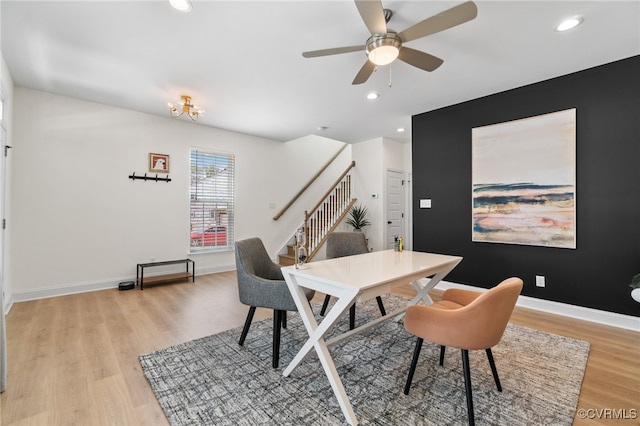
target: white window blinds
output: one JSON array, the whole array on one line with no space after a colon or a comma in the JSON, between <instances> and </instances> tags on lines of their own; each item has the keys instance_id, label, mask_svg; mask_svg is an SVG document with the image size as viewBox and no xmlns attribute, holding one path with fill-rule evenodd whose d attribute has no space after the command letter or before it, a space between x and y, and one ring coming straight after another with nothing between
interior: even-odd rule
<instances>
[{"instance_id":1,"label":"white window blinds","mask_svg":"<svg viewBox=\"0 0 640 426\"><path fill-rule=\"evenodd\" d=\"M191 252L207 251L234 246L234 155L225 154L192 150L190 154L190 221L191 227L190 232Z\"/></svg>"}]
</instances>

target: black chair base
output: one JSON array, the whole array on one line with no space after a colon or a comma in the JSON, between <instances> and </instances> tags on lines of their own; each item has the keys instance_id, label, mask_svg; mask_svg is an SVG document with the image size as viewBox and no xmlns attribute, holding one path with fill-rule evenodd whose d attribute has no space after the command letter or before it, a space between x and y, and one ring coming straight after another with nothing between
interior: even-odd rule
<instances>
[{"instance_id":1,"label":"black chair base","mask_svg":"<svg viewBox=\"0 0 640 426\"><path fill-rule=\"evenodd\" d=\"M502 393L502 389L494 359L492 353L491 348L484 349L485 350L492 372L493 377L498 391ZM440 355L439 366L443 366L445 352L446 348L445 346L440 346Z\"/></svg>"},{"instance_id":2,"label":"black chair base","mask_svg":"<svg viewBox=\"0 0 640 426\"><path fill-rule=\"evenodd\" d=\"M351 331L355 328L355 304L350 307L349 315L349 325ZM324 299L322 307L320 313L321 316L324 316L330 300L331 296L327 294ZM378 306L382 316L386 316L386 311L384 307L383 302L380 296L377 296L376 299Z\"/></svg>"},{"instance_id":3,"label":"black chair base","mask_svg":"<svg viewBox=\"0 0 640 426\"><path fill-rule=\"evenodd\" d=\"M475 426L471 379L469 361L469 351L465 349L461 349L462 360L468 416L469 426ZM417 338L416 344L407 379L404 390L404 394L408 395L415 371L423 342L423 338ZM485 351L487 356L498 391L502 392L502 388L499 379L491 349L487 348ZM444 358L446 347L441 345L440 350L439 366L443 366Z\"/></svg>"},{"instance_id":4,"label":"black chair base","mask_svg":"<svg viewBox=\"0 0 640 426\"><path fill-rule=\"evenodd\" d=\"M287 317L287 312L283 310L274 310L273 321L273 333L272 356L272 368L278 368L279 364L280 346L281 330L282 328L287 329L286 319ZM254 316L256 310L256 306L251 306L248 313L239 341L241 347L244 343Z\"/></svg>"},{"instance_id":5,"label":"black chair base","mask_svg":"<svg viewBox=\"0 0 640 426\"><path fill-rule=\"evenodd\" d=\"M244 343L254 315L256 310L256 306L251 306L248 313L241 335L239 342L239 344L241 347Z\"/></svg>"}]
</instances>

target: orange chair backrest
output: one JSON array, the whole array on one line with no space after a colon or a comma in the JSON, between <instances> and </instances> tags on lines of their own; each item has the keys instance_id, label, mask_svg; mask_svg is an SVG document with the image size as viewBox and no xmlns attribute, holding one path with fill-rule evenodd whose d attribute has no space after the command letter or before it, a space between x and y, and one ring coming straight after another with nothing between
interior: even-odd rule
<instances>
[{"instance_id":1,"label":"orange chair backrest","mask_svg":"<svg viewBox=\"0 0 640 426\"><path fill-rule=\"evenodd\" d=\"M522 279L517 278L509 278L483 293L465 306L453 308L442 304L434 306L410 306L405 316L405 327L410 333L440 345L470 350L485 349L495 346L501 339L514 308L523 285ZM446 298L446 291L442 298Z\"/></svg>"}]
</instances>

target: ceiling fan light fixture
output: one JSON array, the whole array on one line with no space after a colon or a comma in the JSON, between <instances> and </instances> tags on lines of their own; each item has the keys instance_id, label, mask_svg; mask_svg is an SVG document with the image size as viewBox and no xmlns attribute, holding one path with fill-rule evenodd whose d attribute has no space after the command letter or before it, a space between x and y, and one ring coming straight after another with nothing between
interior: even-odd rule
<instances>
[{"instance_id":1,"label":"ceiling fan light fixture","mask_svg":"<svg viewBox=\"0 0 640 426\"><path fill-rule=\"evenodd\" d=\"M376 65L381 66L389 64L395 60L398 57L400 48L402 43L401 39L394 33L389 33L382 35L377 34L372 36L367 40L366 49L369 61Z\"/></svg>"}]
</instances>

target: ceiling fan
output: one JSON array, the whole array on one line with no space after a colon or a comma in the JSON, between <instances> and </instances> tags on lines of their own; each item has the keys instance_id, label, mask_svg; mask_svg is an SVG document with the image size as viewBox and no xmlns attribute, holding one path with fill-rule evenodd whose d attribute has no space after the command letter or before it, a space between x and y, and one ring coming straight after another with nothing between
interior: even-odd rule
<instances>
[{"instance_id":1,"label":"ceiling fan","mask_svg":"<svg viewBox=\"0 0 640 426\"><path fill-rule=\"evenodd\" d=\"M364 45L349 46L304 52L302 57L309 58L361 51L366 51L368 58L351 84L356 85L366 82L377 66L389 64L397 58L404 62L426 71L436 70L444 61L433 55L404 46L404 43L442 31L474 19L477 15L477 7L473 1L468 1L424 20L400 32L396 32L387 28L387 23L393 13L383 8L381 0L355 0L356 6L371 35Z\"/></svg>"}]
</instances>

